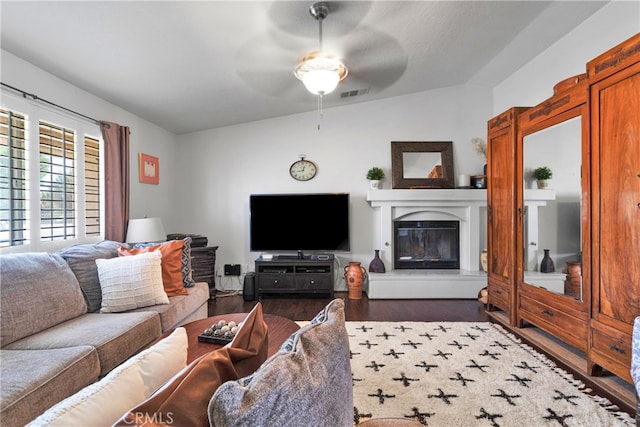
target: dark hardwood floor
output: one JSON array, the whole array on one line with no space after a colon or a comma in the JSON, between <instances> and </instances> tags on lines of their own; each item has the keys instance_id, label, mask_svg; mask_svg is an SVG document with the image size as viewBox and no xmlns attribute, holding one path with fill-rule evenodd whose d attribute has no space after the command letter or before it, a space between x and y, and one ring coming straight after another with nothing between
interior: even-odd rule
<instances>
[{"instance_id":1,"label":"dark hardwood floor","mask_svg":"<svg viewBox=\"0 0 640 427\"><path fill-rule=\"evenodd\" d=\"M348 300L346 292L335 292L335 298L342 298L345 302L345 316L347 321L489 321L484 305L477 300L444 299L396 300L369 300L364 294L361 300ZM315 298L283 296L265 296L261 301L264 313L276 315L297 321L311 320L331 299L319 297ZM209 301L209 316L231 313L248 312L254 307L256 301L244 301L241 295L218 297Z\"/></svg>"}]
</instances>

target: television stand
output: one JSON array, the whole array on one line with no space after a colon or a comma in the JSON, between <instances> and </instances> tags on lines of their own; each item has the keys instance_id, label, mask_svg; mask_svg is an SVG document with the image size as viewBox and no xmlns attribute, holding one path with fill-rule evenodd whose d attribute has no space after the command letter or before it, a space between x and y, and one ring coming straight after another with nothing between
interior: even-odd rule
<instances>
[{"instance_id":1,"label":"television stand","mask_svg":"<svg viewBox=\"0 0 640 427\"><path fill-rule=\"evenodd\" d=\"M278 256L270 260L266 260L261 257L255 260L255 287L258 300L264 294L329 294L330 299L334 299L334 261L332 256L327 260L321 260L309 258L299 259L295 255L284 257Z\"/></svg>"}]
</instances>

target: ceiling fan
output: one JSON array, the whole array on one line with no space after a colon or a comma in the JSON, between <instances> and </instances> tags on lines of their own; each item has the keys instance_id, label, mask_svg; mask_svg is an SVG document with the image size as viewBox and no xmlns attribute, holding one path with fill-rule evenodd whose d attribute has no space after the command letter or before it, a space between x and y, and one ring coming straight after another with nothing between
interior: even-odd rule
<instances>
[{"instance_id":1,"label":"ceiling fan","mask_svg":"<svg viewBox=\"0 0 640 427\"><path fill-rule=\"evenodd\" d=\"M331 53L333 59L344 58L345 64L339 61L344 70L338 66L338 79L335 83L341 90L325 91L322 96L324 106L334 106L356 101L353 95L366 93L373 94L392 84L404 73L408 61L407 54L393 37L367 25L364 21L371 8L375 6L375 2L361 1L326 1L312 4L309 8L300 9L298 1L277 1L272 4L267 12L269 23L268 28L251 38L241 46L236 55L236 72L251 87L280 101L304 104L309 103L309 92L317 95L317 90L305 90L306 85L300 85L291 74L301 76L306 73L301 69L306 60L322 58L323 62L329 55L318 55L323 50ZM309 14L318 21L318 32L314 34L308 20ZM319 49L310 48L309 40L312 36L320 44Z\"/></svg>"},{"instance_id":2,"label":"ceiling fan","mask_svg":"<svg viewBox=\"0 0 640 427\"><path fill-rule=\"evenodd\" d=\"M326 53L323 48L322 25L323 21L327 16L329 12L329 7L327 2L319 2L310 6L309 11L310 15L318 21L319 31L319 45L318 50L311 52L303 57L296 67L294 73L297 78L302 81L307 90L318 97L318 129L320 129L320 121L322 118L322 104L323 96L334 91L340 81L344 79L348 73L346 66L337 58Z\"/></svg>"},{"instance_id":3,"label":"ceiling fan","mask_svg":"<svg viewBox=\"0 0 640 427\"><path fill-rule=\"evenodd\" d=\"M295 68L295 76L303 82L308 91L317 96L318 94L320 101L323 95L331 93L336 87L347 75L348 71L345 65L337 58L327 53L323 50L322 24L324 19L328 16L329 10L329 6L327 2L319 2L310 6L309 11L310 15L318 21L319 29L319 45L318 50L311 52L303 57L301 61Z\"/></svg>"}]
</instances>

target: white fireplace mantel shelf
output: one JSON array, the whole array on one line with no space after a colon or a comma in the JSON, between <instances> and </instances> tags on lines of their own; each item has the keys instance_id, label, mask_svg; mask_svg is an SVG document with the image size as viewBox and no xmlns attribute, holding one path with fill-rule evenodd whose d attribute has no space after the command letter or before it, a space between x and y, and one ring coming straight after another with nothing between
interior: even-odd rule
<instances>
[{"instance_id":1,"label":"white fireplace mantel shelf","mask_svg":"<svg viewBox=\"0 0 640 427\"><path fill-rule=\"evenodd\" d=\"M381 248L381 256L387 268L387 274L370 275L368 294L369 298L398 298L475 298L480 288L486 286L486 274L480 270L480 232L487 227L481 220L481 209L486 208L487 191L483 189L394 189L390 190L372 190L367 193L367 200L373 208L378 211L378 243L377 248ZM457 282L457 285L442 287L443 275L430 271L415 271L408 274L406 270L393 270L393 222L402 218L409 218L422 220L443 219L443 217L460 220L460 270L454 270L444 276L448 282ZM555 190L525 190L525 206L528 210L527 235L531 238L537 239L538 227L537 214L538 208L555 199ZM432 287L435 292L429 292L429 281L434 282Z\"/></svg>"},{"instance_id":2,"label":"white fireplace mantel shelf","mask_svg":"<svg viewBox=\"0 0 640 427\"><path fill-rule=\"evenodd\" d=\"M393 189L385 190L381 189L368 191L367 196L367 200L372 206L395 202L403 204L417 202L433 203L450 202L467 202L478 203L486 206L487 190L483 189ZM555 191L551 190L525 189L525 198L526 202L543 202L555 200Z\"/></svg>"}]
</instances>

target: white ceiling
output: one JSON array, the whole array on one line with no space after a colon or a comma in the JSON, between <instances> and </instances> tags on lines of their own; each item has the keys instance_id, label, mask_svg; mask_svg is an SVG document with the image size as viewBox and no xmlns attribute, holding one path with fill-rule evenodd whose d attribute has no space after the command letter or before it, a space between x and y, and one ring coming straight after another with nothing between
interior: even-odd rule
<instances>
[{"instance_id":1,"label":"white ceiling","mask_svg":"<svg viewBox=\"0 0 640 427\"><path fill-rule=\"evenodd\" d=\"M66 1L0 1L1 48L77 86L177 134L315 110L318 102L293 75L294 66L304 54L318 47L318 24L307 12L313 1ZM325 49L341 57L350 73L333 93L324 97L325 108L472 82L492 85L498 83L564 35L606 3L598 1L329 1L330 12L323 25ZM366 94L341 98L342 92L369 90Z\"/></svg>"}]
</instances>

